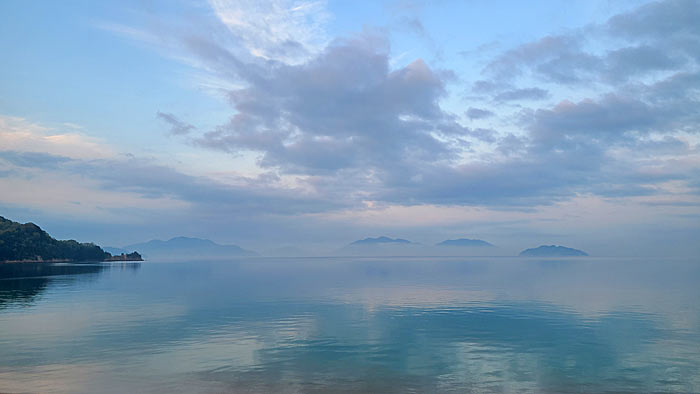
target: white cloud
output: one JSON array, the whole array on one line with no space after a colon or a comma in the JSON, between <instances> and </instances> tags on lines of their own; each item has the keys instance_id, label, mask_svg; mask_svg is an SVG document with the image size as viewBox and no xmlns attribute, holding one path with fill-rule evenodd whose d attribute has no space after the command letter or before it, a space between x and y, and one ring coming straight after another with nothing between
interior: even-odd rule
<instances>
[{"instance_id":1,"label":"white cloud","mask_svg":"<svg viewBox=\"0 0 700 394\"><path fill-rule=\"evenodd\" d=\"M115 152L97 139L78 132L79 126L71 124L65 124L57 128L51 128L31 122L23 118L0 115L0 150L9 150L21 152L34 152L79 159L106 158L115 156Z\"/></svg>"},{"instance_id":2,"label":"white cloud","mask_svg":"<svg viewBox=\"0 0 700 394\"><path fill-rule=\"evenodd\" d=\"M281 61L286 63L295 64L305 61L313 54L325 47L329 40L325 28L330 16L326 9L326 1L311 1L277 0L266 1L250 0L210 0L210 4L221 22L225 24L232 34L241 40L241 44L253 55L265 59Z\"/></svg>"}]
</instances>

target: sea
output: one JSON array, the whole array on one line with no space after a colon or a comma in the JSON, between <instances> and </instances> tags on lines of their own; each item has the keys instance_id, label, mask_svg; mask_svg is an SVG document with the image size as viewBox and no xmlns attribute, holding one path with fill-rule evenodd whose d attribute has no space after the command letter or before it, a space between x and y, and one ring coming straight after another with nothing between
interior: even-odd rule
<instances>
[{"instance_id":1,"label":"sea","mask_svg":"<svg viewBox=\"0 0 700 394\"><path fill-rule=\"evenodd\" d=\"M675 259L561 258L321 257L317 258L240 258L228 260L154 261L127 263L41 264L0 264L0 393L700 393L700 260Z\"/></svg>"}]
</instances>

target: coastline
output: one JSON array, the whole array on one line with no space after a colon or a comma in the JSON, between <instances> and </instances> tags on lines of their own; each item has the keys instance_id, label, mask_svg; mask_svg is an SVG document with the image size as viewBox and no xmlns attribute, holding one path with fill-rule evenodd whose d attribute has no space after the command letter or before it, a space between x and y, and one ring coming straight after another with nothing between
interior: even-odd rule
<instances>
[{"instance_id":1,"label":"coastline","mask_svg":"<svg viewBox=\"0 0 700 394\"><path fill-rule=\"evenodd\" d=\"M143 259L129 258L113 258L120 256L116 256L103 260L82 260L60 259L36 259L14 260L8 260L0 261L0 264L11 264L34 263L90 263L113 262L140 262L144 261Z\"/></svg>"},{"instance_id":2,"label":"coastline","mask_svg":"<svg viewBox=\"0 0 700 394\"><path fill-rule=\"evenodd\" d=\"M27 263L56 263L75 262L75 261L68 259L24 259L20 260L8 260L0 261L0 264L6 264Z\"/></svg>"},{"instance_id":3,"label":"coastline","mask_svg":"<svg viewBox=\"0 0 700 394\"><path fill-rule=\"evenodd\" d=\"M142 258L122 258L119 256L113 256L113 257L103 260L103 262L132 262L136 261L137 262L141 262L145 260Z\"/></svg>"}]
</instances>

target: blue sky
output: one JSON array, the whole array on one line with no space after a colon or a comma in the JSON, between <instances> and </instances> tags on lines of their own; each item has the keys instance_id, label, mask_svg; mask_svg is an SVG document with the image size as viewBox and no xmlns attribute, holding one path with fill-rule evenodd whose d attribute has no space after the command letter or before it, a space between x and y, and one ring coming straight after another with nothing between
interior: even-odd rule
<instances>
[{"instance_id":1,"label":"blue sky","mask_svg":"<svg viewBox=\"0 0 700 394\"><path fill-rule=\"evenodd\" d=\"M36 222L59 237L117 245L186 234L261 250L290 244L318 250L336 247L365 236L389 235L427 243L462 237L486 239L508 251L547 243L575 246L600 255L666 253L685 255L700 252L700 151L698 98L700 93L700 12L695 1L435 1L342 2L338 1L211 1L28 2L11 0L0 2L0 214L16 220Z\"/></svg>"}]
</instances>

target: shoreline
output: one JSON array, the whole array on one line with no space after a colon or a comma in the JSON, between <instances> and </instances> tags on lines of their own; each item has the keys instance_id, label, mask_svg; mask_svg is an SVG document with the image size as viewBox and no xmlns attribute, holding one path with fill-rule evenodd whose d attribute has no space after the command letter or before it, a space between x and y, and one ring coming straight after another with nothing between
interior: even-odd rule
<instances>
[{"instance_id":1,"label":"shoreline","mask_svg":"<svg viewBox=\"0 0 700 394\"><path fill-rule=\"evenodd\" d=\"M35 259L19 260L10 260L0 261L0 264L11 264L34 263L92 263L115 262L140 262L145 261L142 259L113 259L97 260L82 260L60 259L39 260Z\"/></svg>"},{"instance_id":2,"label":"shoreline","mask_svg":"<svg viewBox=\"0 0 700 394\"><path fill-rule=\"evenodd\" d=\"M145 260L142 258L137 259L135 258L109 258L102 261L103 262L142 262ZM120 256L116 256L114 257L118 257Z\"/></svg>"}]
</instances>

